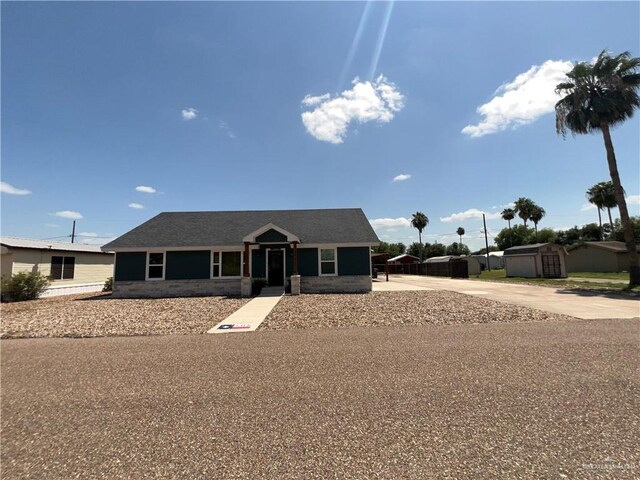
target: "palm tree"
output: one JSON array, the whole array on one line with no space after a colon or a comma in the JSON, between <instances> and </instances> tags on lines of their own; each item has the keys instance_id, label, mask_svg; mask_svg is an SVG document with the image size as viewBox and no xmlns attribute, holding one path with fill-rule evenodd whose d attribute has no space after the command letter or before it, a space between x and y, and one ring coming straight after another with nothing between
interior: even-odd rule
<instances>
[{"instance_id":1,"label":"palm tree","mask_svg":"<svg viewBox=\"0 0 640 480\"><path fill-rule=\"evenodd\" d=\"M607 209L607 210L612 233L614 224L611 213L611 208L617 208L617 203L615 195L615 189L611 180L606 182L602 182L598 185L601 185L600 195L601 195L603 207ZM625 192L623 191L623 197Z\"/></svg>"},{"instance_id":2,"label":"palm tree","mask_svg":"<svg viewBox=\"0 0 640 480\"><path fill-rule=\"evenodd\" d=\"M513 209L509 208L505 208L501 213L501 215L502 219L508 221L508 225L509 229L511 229L510 222L514 218L516 213Z\"/></svg>"},{"instance_id":3,"label":"palm tree","mask_svg":"<svg viewBox=\"0 0 640 480\"><path fill-rule=\"evenodd\" d=\"M601 194L601 184L604 182L601 182L589 188L586 192L587 198L590 203L596 206L598 214L599 226L601 233L601 237L604 238L602 223L601 215L601 211L604 207L603 202L603 198Z\"/></svg>"},{"instance_id":4,"label":"palm tree","mask_svg":"<svg viewBox=\"0 0 640 480\"><path fill-rule=\"evenodd\" d=\"M593 64L586 62L575 63L571 71L566 74L569 81L556 85L556 93L566 95L555 104L557 132L565 136L568 129L574 134L602 133L606 151L609 170L614 189L615 198L618 206L626 245L630 261L629 271L630 275L630 286L640 285L640 265L631 223L618 170L616 158L609 128L622 123L631 117L636 109L640 108L640 97L637 92L640 87L640 58L632 58L628 51L613 57L605 50L603 50Z\"/></svg>"},{"instance_id":5,"label":"palm tree","mask_svg":"<svg viewBox=\"0 0 640 480\"><path fill-rule=\"evenodd\" d=\"M537 225L546 214L545 210L541 207L535 204L533 204L531 208L530 215L531 220L534 224L536 239L538 234Z\"/></svg>"},{"instance_id":6,"label":"palm tree","mask_svg":"<svg viewBox=\"0 0 640 480\"><path fill-rule=\"evenodd\" d=\"M463 227L459 227L456 232L459 235L460 239L460 245L462 245L462 237L465 233L465 229Z\"/></svg>"},{"instance_id":7,"label":"palm tree","mask_svg":"<svg viewBox=\"0 0 640 480\"><path fill-rule=\"evenodd\" d=\"M523 221L524 226L526 231L526 224L531 216L532 209L535 204L531 199L524 197L520 197L514 203L514 210Z\"/></svg>"},{"instance_id":8,"label":"palm tree","mask_svg":"<svg viewBox=\"0 0 640 480\"><path fill-rule=\"evenodd\" d=\"M501 213L501 215L502 219L507 221L508 223L509 232L510 246L514 246L512 244L512 235L510 222L515 216L515 212L513 209L509 208L505 208Z\"/></svg>"},{"instance_id":9,"label":"palm tree","mask_svg":"<svg viewBox=\"0 0 640 480\"><path fill-rule=\"evenodd\" d=\"M613 230L613 221L611 213L611 208L616 208L617 204L615 196L615 190L612 181L604 181L598 183L593 186L586 192L588 201L596 206L598 210L599 222L600 228L603 233L602 236L604 239L604 232L602 225L600 210L606 208L608 213L609 223Z\"/></svg>"},{"instance_id":10,"label":"palm tree","mask_svg":"<svg viewBox=\"0 0 640 480\"><path fill-rule=\"evenodd\" d=\"M422 259L423 253L421 235L422 231L426 228L429 223L429 219L424 213L420 212L416 212L412 217L411 224L412 227L417 229L419 233L420 253L420 264L422 264Z\"/></svg>"}]
</instances>

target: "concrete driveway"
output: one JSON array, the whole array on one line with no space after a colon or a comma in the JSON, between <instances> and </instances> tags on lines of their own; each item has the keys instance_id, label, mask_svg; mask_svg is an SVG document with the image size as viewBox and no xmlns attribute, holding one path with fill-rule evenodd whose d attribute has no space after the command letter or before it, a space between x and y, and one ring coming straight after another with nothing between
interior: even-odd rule
<instances>
[{"instance_id":1,"label":"concrete driveway","mask_svg":"<svg viewBox=\"0 0 640 480\"><path fill-rule=\"evenodd\" d=\"M638 351L637 320L572 320L567 322L326 329L247 333L243 335L174 335L147 337L5 340L1 341L1 460L3 480L22 479L300 479L304 478L385 479L637 478L640 473Z\"/></svg>"},{"instance_id":2,"label":"concrete driveway","mask_svg":"<svg viewBox=\"0 0 640 480\"><path fill-rule=\"evenodd\" d=\"M482 296L494 300L538 309L554 313L562 314L584 319L623 318L633 318L640 317L640 298L626 298L613 294L607 294L580 289L543 287L521 284L435 277L404 275L394 275L389 277L389 282L385 282L383 276L373 283L373 291L430 290L448 290L470 295Z\"/></svg>"}]
</instances>

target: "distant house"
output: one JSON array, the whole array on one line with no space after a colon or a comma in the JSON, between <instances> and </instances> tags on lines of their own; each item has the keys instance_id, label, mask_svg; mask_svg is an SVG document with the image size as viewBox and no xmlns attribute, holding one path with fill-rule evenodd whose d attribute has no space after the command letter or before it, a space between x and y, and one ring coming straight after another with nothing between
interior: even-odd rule
<instances>
[{"instance_id":1,"label":"distant house","mask_svg":"<svg viewBox=\"0 0 640 480\"><path fill-rule=\"evenodd\" d=\"M504 255L503 255L507 277L518 277L535 278L539 277L548 278L563 278L567 276L566 261L566 252L564 247L550 243L543 243L541 244L536 244L513 247L504 250Z\"/></svg>"},{"instance_id":2,"label":"distant house","mask_svg":"<svg viewBox=\"0 0 640 480\"><path fill-rule=\"evenodd\" d=\"M379 245L379 241L362 209L346 209L250 211L166 212L158 215L106 245L102 249L116 252L113 295L121 297L150 297L201 295L251 295L253 281L262 281L271 286L289 288L292 293L367 292L372 290L371 247Z\"/></svg>"},{"instance_id":3,"label":"distant house","mask_svg":"<svg viewBox=\"0 0 640 480\"><path fill-rule=\"evenodd\" d=\"M501 251L499 252L489 252L489 265L492 270L497 269L504 269L503 252ZM473 258L477 259L480 264L482 269L487 269L487 258L486 253L482 255L472 255Z\"/></svg>"},{"instance_id":4,"label":"distant house","mask_svg":"<svg viewBox=\"0 0 640 480\"><path fill-rule=\"evenodd\" d=\"M613 241L602 241L598 242L586 242L582 244L573 246L568 249L569 254L566 262L568 272L621 272L629 270L630 261L626 246L623 242ZM637 246L638 251L640 252L640 246Z\"/></svg>"},{"instance_id":5,"label":"distant house","mask_svg":"<svg viewBox=\"0 0 640 480\"><path fill-rule=\"evenodd\" d=\"M20 272L38 272L51 278L51 285L42 296L53 296L78 293L101 291L107 278L113 275L114 254L109 252L103 252L99 246L36 240L11 237L0 237L1 276L5 278Z\"/></svg>"},{"instance_id":6,"label":"distant house","mask_svg":"<svg viewBox=\"0 0 640 480\"><path fill-rule=\"evenodd\" d=\"M407 254L402 254L395 257L389 259L388 262L391 264L416 264L420 262L420 258Z\"/></svg>"}]
</instances>

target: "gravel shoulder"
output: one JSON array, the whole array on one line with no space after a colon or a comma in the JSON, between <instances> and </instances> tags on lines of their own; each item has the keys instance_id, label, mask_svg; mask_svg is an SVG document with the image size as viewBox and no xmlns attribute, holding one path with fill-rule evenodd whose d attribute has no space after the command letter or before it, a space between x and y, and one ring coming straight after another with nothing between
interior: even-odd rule
<instances>
[{"instance_id":1,"label":"gravel shoulder","mask_svg":"<svg viewBox=\"0 0 640 480\"><path fill-rule=\"evenodd\" d=\"M259 330L283 330L305 328L357 327L370 326L475 324L497 322L508 323L538 321L559 321L574 320L573 317L566 316L449 291L407 291L405 292L376 292L365 294L337 294L285 296L271 312L261 326Z\"/></svg>"},{"instance_id":2,"label":"gravel shoulder","mask_svg":"<svg viewBox=\"0 0 640 480\"><path fill-rule=\"evenodd\" d=\"M84 294L49 298L26 302L1 304L1 326L2 338L57 337L85 337L206 333L207 330L247 303L249 299L218 297L167 298L157 299L115 299L107 295Z\"/></svg>"}]
</instances>

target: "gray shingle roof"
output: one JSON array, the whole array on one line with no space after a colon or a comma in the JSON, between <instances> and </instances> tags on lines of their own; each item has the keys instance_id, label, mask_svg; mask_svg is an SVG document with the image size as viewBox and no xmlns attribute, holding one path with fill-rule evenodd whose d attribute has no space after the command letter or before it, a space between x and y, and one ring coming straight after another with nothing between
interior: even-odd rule
<instances>
[{"instance_id":1,"label":"gray shingle roof","mask_svg":"<svg viewBox=\"0 0 640 480\"><path fill-rule=\"evenodd\" d=\"M104 250L130 248L198 247L241 245L243 237L265 225L271 223L297 236L301 243L380 243L363 211L359 208L349 209L284 210L258 211L219 211L197 212L163 212L104 246Z\"/></svg>"}]
</instances>

